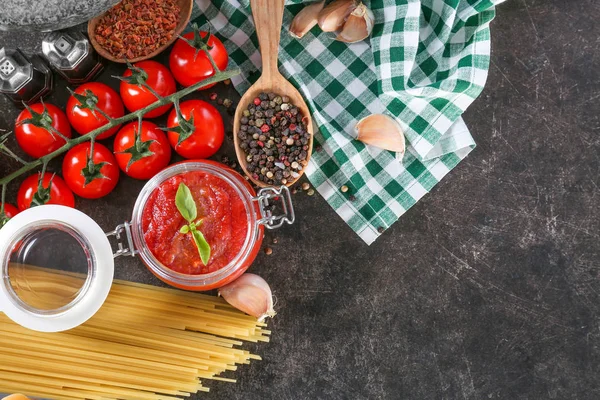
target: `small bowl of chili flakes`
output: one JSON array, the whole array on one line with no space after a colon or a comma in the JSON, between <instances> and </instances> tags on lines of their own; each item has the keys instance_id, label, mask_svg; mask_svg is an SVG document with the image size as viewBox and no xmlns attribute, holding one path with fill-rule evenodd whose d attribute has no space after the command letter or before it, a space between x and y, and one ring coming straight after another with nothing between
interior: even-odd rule
<instances>
[{"instance_id":1,"label":"small bowl of chili flakes","mask_svg":"<svg viewBox=\"0 0 600 400\"><path fill-rule=\"evenodd\" d=\"M190 19L194 0L123 0L106 12L88 21L88 35L94 48L103 57L116 63L136 62L152 58L167 48L182 32Z\"/></svg>"}]
</instances>

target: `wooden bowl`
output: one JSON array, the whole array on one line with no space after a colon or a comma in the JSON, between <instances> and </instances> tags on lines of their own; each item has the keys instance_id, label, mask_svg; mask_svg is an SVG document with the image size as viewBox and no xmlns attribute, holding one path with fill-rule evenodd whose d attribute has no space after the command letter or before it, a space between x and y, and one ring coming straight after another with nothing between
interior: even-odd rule
<instances>
[{"instance_id":1,"label":"wooden bowl","mask_svg":"<svg viewBox=\"0 0 600 400\"><path fill-rule=\"evenodd\" d=\"M194 0L174 0L180 6L180 19L172 38L162 46L150 54L127 60L132 63L149 59L154 57L163 51L174 42L186 27L191 17ZM94 18L89 20L87 30L90 42L94 48L101 56L110 61L118 63L124 63L127 61L123 58L116 58L106 50L96 41L95 34L95 29L102 17L111 10Z\"/></svg>"}]
</instances>

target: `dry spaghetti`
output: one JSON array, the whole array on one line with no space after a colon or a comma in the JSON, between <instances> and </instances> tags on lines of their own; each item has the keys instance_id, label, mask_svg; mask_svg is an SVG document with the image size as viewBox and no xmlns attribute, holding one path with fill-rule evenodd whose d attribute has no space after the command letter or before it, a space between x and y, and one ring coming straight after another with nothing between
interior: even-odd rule
<instances>
[{"instance_id":1,"label":"dry spaghetti","mask_svg":"<svg viewBox=\"0 0 600 400\"><path fill-rule=\"evenodd\" d=\"M219 376L226 371L235 371L238 364L247 364L261 358L238 347L245 341L268 342L270 331L265 329L266 325L238 311L217 297L121 281L116 280L106 301L98 313L83 325L69 331L57 333L42 333L22 328L0 313L0 392L19 392L32 396L56 399L128 399L155 400L188 397L192 393L209 390L201 382L205 379L235 381ZM40 274L38 281L45 280L53 292L70 291L76 277L54 271L35 268L28 273Z\"/></svg>"}]
</instances>

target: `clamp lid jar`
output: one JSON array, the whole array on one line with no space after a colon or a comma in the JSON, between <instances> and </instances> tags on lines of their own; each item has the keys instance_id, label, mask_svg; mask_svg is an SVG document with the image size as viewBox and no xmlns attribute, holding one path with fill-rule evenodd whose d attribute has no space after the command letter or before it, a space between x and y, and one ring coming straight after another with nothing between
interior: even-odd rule
<instances>
[{"instance_id":1,"label":"clamp lid jar","mask_svg":"<svg viewBox=\"0 0 600 400\"><path fill-rule=\"evenodd\" d=\"M247 270L257 255L264 235L264 228L273 229L294 222L295 217L290 193L287 187L262 189L258 194L242 176L228 167L212 161L203 160L182 162L165 169L149 181L141 191L134 207L130 228L133 248L151 272L166 283L182 289L200 291L218 288L234 280ZM201 261L191 234L181 234L180 229L187 223L176 208L175 196L180 183L188 185L198 207L198 217L196 221L211 247L211 258L205 266ZM271 207L277 207L277 212L272 211Z\"/></svg>"}]
</instances>

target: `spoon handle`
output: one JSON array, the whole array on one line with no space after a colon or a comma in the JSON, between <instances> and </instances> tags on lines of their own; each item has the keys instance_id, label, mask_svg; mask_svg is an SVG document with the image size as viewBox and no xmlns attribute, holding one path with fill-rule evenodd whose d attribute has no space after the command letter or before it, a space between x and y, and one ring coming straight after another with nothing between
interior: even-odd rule
<instances>
[{"instance_id":1,"label":"spoon handle","mask_svg":"<svg viewBox=\"0 0 600 400\"><path fill-rule=\"evenodd\" d=\"M251 0L250 2L254 21L257 33L262 59L262 79L266 81L270 81L279 74L277 63L284 8L284 0Z\"/></svg>"}]
</instances>

